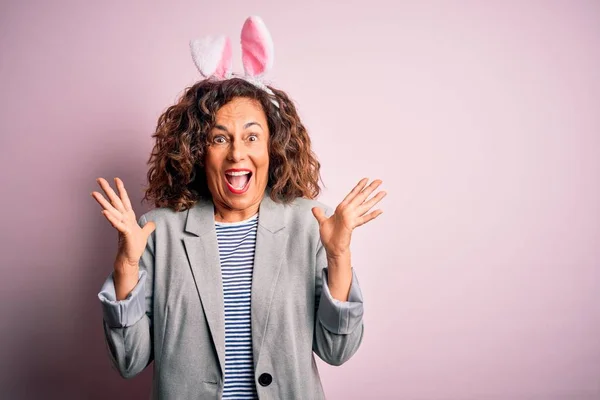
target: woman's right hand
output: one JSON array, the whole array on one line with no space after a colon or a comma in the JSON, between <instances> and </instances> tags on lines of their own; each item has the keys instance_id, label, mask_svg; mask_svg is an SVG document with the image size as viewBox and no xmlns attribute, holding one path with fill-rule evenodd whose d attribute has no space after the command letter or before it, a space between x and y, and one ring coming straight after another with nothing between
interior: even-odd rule
<instances>
[{"instance_id":1,"label":"woman's right hand","mask_svg":"<svg viewBox=\"0 0 600 400\"><path fill-rule=\"evenodd\" d=\"M106 195L107 199L100 192L92 192L92 196L102 207L102 213L111 224L118 232L118 250L115 262L115 272L121 276L135 276L136 282L139 266L139 261L145 249L149 235L155 230L155 224L149 221L142 229L138 224L135 214L123 183L119 178L115 178L115 183L119 193L119 196L115 192L104 178L99 178L96 180Z\"/></svg>"}]
</instances>

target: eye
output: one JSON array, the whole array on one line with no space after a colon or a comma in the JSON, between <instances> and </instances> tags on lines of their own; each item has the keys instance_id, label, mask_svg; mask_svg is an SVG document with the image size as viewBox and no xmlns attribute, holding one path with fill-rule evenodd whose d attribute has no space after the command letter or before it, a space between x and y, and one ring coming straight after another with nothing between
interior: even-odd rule
<instances>
[{"instance_id":1,"label":"eye","mask_svg":"<svg viewBox=\"0 0 600 400\"><path fill-rule=\"evenodd\" d=\"M252 142L257 141L258 139L257 135L250 135L248 138L249 141Z\"/></svg>"},{"instance_id":2,"label":"eye","mask_svg":"<svg viewBox=\"0 0 600 400\"><path fill-rule=\"evenodd\" d=\"M213 137L213 143L218 144L224 144L226 141L225 137L221 135L220 135Z\"/></svg>"}]
</instances>

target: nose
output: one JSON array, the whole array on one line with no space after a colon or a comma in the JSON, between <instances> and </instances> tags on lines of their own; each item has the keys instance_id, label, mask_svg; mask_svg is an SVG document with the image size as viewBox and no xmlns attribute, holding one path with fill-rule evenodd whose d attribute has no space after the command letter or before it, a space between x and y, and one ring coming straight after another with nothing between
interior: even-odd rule
<instances>
[{"instance_id":1,"label":"nose","mask_svg":"<svg viewBox=\"0 0 600 400\"><path fill-rule=\"evenodd\" d=\"M246 155L246 150L243 141L239 139L234 139L231 144L228 155L228 160L233 163L239 162L245 159Z\"/></svg>"}]
</instances>

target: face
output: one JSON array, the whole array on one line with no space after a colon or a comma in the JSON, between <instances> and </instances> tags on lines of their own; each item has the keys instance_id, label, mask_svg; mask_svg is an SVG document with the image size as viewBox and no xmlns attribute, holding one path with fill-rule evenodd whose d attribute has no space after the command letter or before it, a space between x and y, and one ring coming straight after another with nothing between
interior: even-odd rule
<instances>
[{"instance_id":1,"label":"face","mask_svg":"<svg viewBox=\"0 0 600 400\"><path fill-rule=\"evenodd\" d=\"M215 126L209 134L209 145L206 150L205 165L208 186L213 198L217 213L225 214L230 213L248 217L257 212L268 182L269 158L268 146L269 142L269 132L266 116L260 104L255 100L244 98L236 98L219 109L217 113Z\"/></svg>"}]
</instances>

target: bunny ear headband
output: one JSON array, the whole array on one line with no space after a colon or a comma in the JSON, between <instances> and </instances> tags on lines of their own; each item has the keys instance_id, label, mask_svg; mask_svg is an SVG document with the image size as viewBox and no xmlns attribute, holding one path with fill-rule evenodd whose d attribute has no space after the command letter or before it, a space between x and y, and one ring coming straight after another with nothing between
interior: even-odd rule
<instances>
[{"instance_id":1,"label":"bunny ear headband","mask_svg":"<svg viewBox=\"0 0 600 400\"><path fill-rule=\"evenodd\" d=\"M271 101L279 108L279 103L275 100L273 92L263 83L262 78L266 72L271 69L273 62L273 41L261 17L253 16L246 19L241 32L242 59L245 75L232 74L232 49L229 37L222 35L206 37L190 41L190 48L194 62L201 74L206 78L224 80L236 77L243 79L269 93L272 97Z\"/></svg>"}]
</instances>

